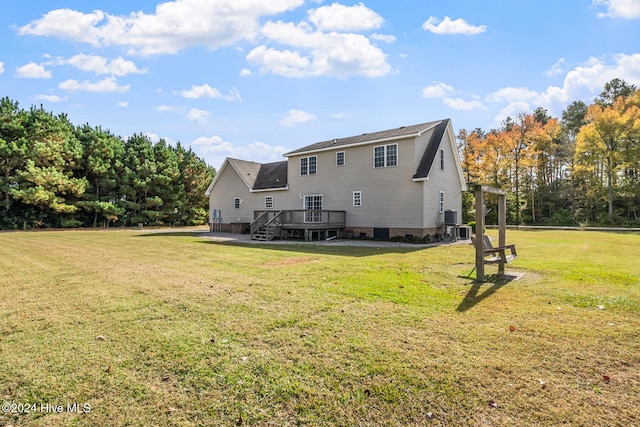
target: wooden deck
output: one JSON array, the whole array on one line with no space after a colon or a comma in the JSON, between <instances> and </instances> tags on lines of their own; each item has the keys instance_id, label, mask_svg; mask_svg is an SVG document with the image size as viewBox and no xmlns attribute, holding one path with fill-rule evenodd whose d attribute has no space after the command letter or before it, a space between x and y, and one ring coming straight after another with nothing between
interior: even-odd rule
<instances>
[{"instance_id":1,"label":"wooden deck","mask_svg":"<svg viewBox=\"0 0 640 427\"><path fill-rule=\"evenodd\" d=\"M251 224L250 230L252 239L259 240L271 240L276 237L283 239L294 237L304 237L306 241L314 240L315 236L318 240L330 237L329 233L335 233L335 236L339 238L342 230L345 226L346 212L342 211L318 210L283 210L279 211L254 211L254 220Z\"/></svg>"}]
</instances>

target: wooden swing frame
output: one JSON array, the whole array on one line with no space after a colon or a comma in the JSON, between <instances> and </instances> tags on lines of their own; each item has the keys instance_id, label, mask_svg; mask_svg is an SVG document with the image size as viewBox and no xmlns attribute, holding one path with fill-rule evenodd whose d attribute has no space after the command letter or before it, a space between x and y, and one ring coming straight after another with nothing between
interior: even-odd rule
<instances>
[{"instance_id":1,"label":"wooden swing frame","mask_svg":"<svg viewBox=\"0 0 640 427\"><path fill-rule=\"evenodd\" d=\"M476 226L474 243L476 259L475 258L476 281L480 282L484 282L485 274L484 268L485 264L498 264L498 275L504 275L505 264L515 258L515 245L506 245L506 192L502 190L482 185L475 185L475 212ZM485 249L485 237L484 233L485 225L485 193L496 194L498 197L498 228L499 232L498 241L498 246L490 249ZM511 249L512 255L506 255L506 249ZM493 257L489 260L485 258L488 255Z\"/></svg>"}]
</instances>

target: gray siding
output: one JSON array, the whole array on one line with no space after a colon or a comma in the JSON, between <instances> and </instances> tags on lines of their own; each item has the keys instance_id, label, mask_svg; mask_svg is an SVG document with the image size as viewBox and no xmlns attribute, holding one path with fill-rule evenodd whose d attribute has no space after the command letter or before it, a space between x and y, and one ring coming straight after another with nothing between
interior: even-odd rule
<instances>
[{"instance_id":1,"label":"gray siding","mask_svg":"<svg viewBox=\"0 0 640 427\"><path fill-rule=\"evenodd\" d=\"M347 210L347 227L422 227L422 184L411 181L415 170L415 144L414 137L390 142L370 144L351 147L340 147L334 150L315 153L318 158L318 170L316 175L300 176L300 158L306 156L290 156L288 174L289 192L300 200L296 209L302 209L303 200L299 196L318 194L323 194L323 208L329 210ZM398 166L392 167L374 168L373 159L374 146L398 143ZM362 191L362 206L354 207L352 201L354 191ZM345 166L336 166L336 155L338 151L345 151Z\"/></svg>"},{"instance_id":2,"label":"gray siding","mask_svg":"<svg viewBox=\"0 0 640 427\"><path fill-rule=\"evenodd\" d=\"M462 191L463 185L453 131L449 124L439 148L445 150L445 168L441 171L439 151L436 156L427 180L412 180L435 128L430 129L420 136L370 144L343 146L310 154L317 157L317 174L300 176L300 158L311 155L289 155L288 160L288 190L257 192L252 192L230 163L225 163L210 194L210 209L220 209L223 223L247 223L253 220L254 210L265 210L265 196L274 196L274 210L292 210L303 209L304 195L323 194L323 210L343 210L347 212L347 228L372 227L422 229L434 228L443 223L444 216L440 211L440 190L445 193L445 209L456 209L460 223L462 212ZM374 168L374 146L398 144L398 166ZM353 191L361 191L362 206L353 207ZM340 151L345 151L345 166L336 166L336 153ZM243 201L239 209L234 208L234 197L239 197Z\"/></svg>"},{"instance_id":3,"label":"gray siding","mask_svg":"<svg viewBox=\"0 0 640 427\"><path fill-rule=\"evenodd\" d=\"M439 151L429 174L429 179L424 182L424 203L423 207L424 213L424 227L430 227L444 223L444 214L439 212L440 208L440 193L442 190L445 194L445 201L444 210L452 209L456 210L459 224L461 222L462 216L462 199L461 184L458 173L456 163L458 154L449 132L445 132L443 139L439 148L444 150L445 160L445 167L443 171L440 167L440 156Z\"/></svg>"},{"instance_id":4,"label":"gray siding","mask_svg":"<svg viewBox=\"0 0 640 427\"><path fill-rule=\"evenodd\" d=\"M249 223L253 221L254 210L264 210L265 204L265 196L270 195L274 197L274 209L289 209L284 207L284 201L288 198L287 191L251 192L246 184L231 165L227 164L220 174L214 187L211 192L209 201L210 210L217 209L221 210L222 219L222 223ZM239 209L234 209L234 199L237 197L241 198L242 202Z\"/></svg>"}]
</instances>

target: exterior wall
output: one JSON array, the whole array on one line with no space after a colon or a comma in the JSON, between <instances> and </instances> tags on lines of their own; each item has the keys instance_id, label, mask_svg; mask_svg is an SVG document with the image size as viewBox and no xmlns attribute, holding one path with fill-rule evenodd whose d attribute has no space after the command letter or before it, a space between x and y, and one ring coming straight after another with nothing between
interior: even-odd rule
<instances>
[{"instance_id":1,"label":"exterior wall","mask_svg":"<svg viewBox=\"0 0 640 427\"><path fill-rule=\"evenodd\" d=\"M215 209L221 210L222 228L223 231L235 231L239 229L230 225L233 224L244 224L253 222L254 210L265 210L265 196L273 196L274 200L274 204L273 209L286 209L283 205L285 200L288 196L288 191L251 192L246 184L231 165L227 164L220 173L215 186L212 190L209 199L209 204L210 212ZM234 209L234 200L238 196L241 200L240 209Z\"/></svg>"},{"instance_id":2,"label":"exterior wall","mask_svg":"<svg viewBox=\"0 0 640 427\"><path fill-rule=\"evenodd\" d=\"M459 177L456 164L458 154L454 147L451 140L450 132L445 132L444 136L439 148L444 150L445 156L445 167L443 171L440 167L440 156L439 149L430 172L428 180L423 182L423 203L424 220L423 227L431 227L444 224L444 213L440 213L440 191L444 192L445 199L444 208L445 211L451 209L456 210L458 223L460 223L462 218L462 198L461 183Z\"/></svg>"},{"instance_id":3,"label":"exterior wall","mask_svg":"<svg viewBox=\"0 0 640 427\"><path fill-rule=\"evenodd\" d=\"M444 216L440 211L440 190L445 194L444 210L456 209L459 223L462 216L462 200L460 176L458 172L457 153L453 131L449 124L439 148L445 150L445 169L440 170L440 155L438 151L427 180L414 182L413 175L418 167L435 127L416 138L412 137L392 141L345 147L303 155L292 155L288 157L288 190L257 192L252 193L230 163L225 163L210 194L210 209L220 209L222 218L222 229L231 231L238 230L237 225L252 222L255 210L265 210L265 196L273 196L274 201L273 210L294 210L303 209L304 195L323 195L323 210L346 210L346 232L357 238L361 232L372 238L374 228L389 228L389 237L412 235L419 237L441 233ZM374 146L398 144L398 166L374 168ZM317 156L317 174L304 176L300 175L300 157ZM345 151L345 166L336 166L336 152ZM353 191L361 191L361 206L353 207ZM234 209L234 200L238 196L242 201L239 209Z\"/></svg>"},{"instance_id":4,"label":"exterior wall","mask_svg":"<svg viewBox=\"0 0 640 427\"><path fill-rule=\"evenodd\" d=\"M285 209L303 209L303 195L323 194L323 210L343 210L347 212L346 219L346 227L422 228L422 183L413 182L412 177L415 172L415 142L414 138L385 142L348 147L338 147L334 150L324 151L310 154L317 156L317 174L300 176L300 158L309 155L297 155L288 157L288 181L292 202L295 206ZM398 166L373 168L374 146L393 144L398 144ZM362 206L353 207L353 191L362 191ZM340 151L345 151L345 166L336 166L336 154Z\"/></svg>"},{"instance_id":5,"label":"exterior wall","mask_svg":"<svg viewBox=\"0 0 640 427\"><path fill-rule=\"evenodd\" d=\"M419 238L422 238L428 236L440 235L444 232L442 227L433 227L429 228L389 228L389 238L400 237L405 237L409 235ZM367 238L374 238L374 227L345 227L343 234L344 236L350 238L357 238L363 235Z\"/></svg>"}]
</instances>

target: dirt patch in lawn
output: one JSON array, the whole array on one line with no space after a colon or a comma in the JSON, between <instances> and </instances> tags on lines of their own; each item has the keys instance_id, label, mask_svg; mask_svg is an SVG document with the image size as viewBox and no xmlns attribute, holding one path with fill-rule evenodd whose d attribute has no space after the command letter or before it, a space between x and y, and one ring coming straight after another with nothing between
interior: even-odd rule
<instances>
[{"instance_id":1,"label":"dirt patch in lawn","mask_svg":"<svg viewBox=\"0 0 640 427\"><path fill-rule=\"evenodd\" d=\"M313 258L307 257L288 257L290 258L285 258L271 261L264 263L263 266L268 267L281 267L295 265L310 263L317 261Z\"/></svg>"}]
</instances>

